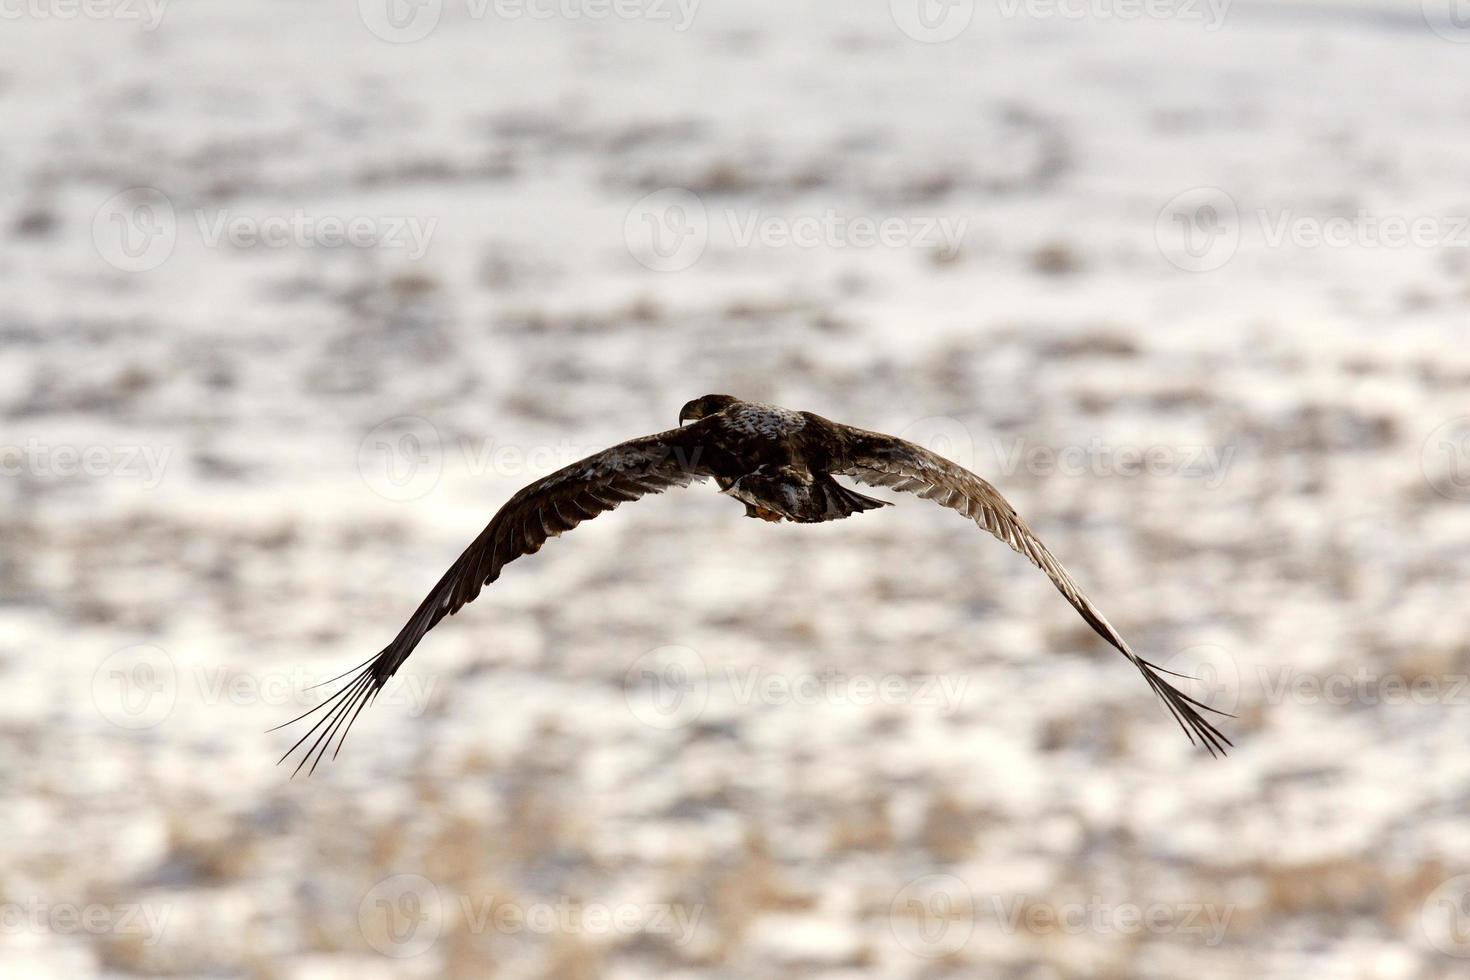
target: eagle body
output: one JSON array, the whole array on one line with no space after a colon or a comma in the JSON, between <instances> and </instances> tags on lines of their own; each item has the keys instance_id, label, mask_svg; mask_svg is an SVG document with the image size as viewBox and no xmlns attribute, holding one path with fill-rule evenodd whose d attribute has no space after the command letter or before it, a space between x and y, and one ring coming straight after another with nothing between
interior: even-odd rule
<instances>
[{"instance_id":1,"label":"eagle body","mask_svg":"<svg viewBox=\"0 0 1470 980\"><path fill-rule=\"evenodd\" d=\"M895 437L834 422L814 414L712 393L688 402L679 413L680 427L625 442L560 469L514 494L438 582L390 644L353 670L347 683L323 703L300 717L325 712L283 758L307 745L298 770L311 758L313 770L335 738L337 754L358 714L384 686L432 627L476 598L515 558L536 553L546 541L628 501L712 478L721 491L744 504L748 518L799 523L825 522L890 505L838 482L837 477L915 495L954 510L1011 547L1041 570L1092 629L1134 664L1189 737L1215 754L1231 743L1200 712L1215 711L1172 686L1162 675L1172 673L1137 655L1001 494L978 475L920 446Z\"/></svg>"},{"instance_id":2,"label":"eagle body","mask_svg":"<svg viewBox=\"0 0 1470 980\"><path fill-rule=\"evenodd\" d=\"M843 440L840 427L821 416L758 403L741 402L704 417L708 431L704 441L710 452L709 463L721 492L740 500L746 507L746 516L775 522L783 520L799 523L812 523L835 520L890 504L856 492L835 482L830 471L833 461L840 457Z\"/></svg>"}]
</instances>

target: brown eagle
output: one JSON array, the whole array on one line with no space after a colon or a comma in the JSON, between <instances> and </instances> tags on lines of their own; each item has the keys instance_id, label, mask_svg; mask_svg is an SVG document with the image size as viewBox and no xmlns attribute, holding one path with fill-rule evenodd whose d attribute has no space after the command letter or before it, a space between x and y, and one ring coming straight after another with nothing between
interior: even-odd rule
<instances>
[{"instance_id":1,"label":"brown eagle","mask_svg":"<svg viewBox=\"0 0 1470 980\"><path fill-rule=\"evenodd\" d=\"M910 492L955 510L1000 539L1043 571L1093 630L1131 661L1190 738L1215 755L1231 743L1199 711L1223 714L1171 686L1162 675L1171 672L1137 656L995 487L957 464L906 440L837 423L816 415L712 393L687 403L680 411L678 428L621 443L563 468L517 492L453 564L386 648L340 677L352 676L342 689L293 721L325 712L281 759L306 746L296 771L312 759L312 771L336 738L335 758L360 710L371 702L432 627L473 600L515 558L537 552L545 541L630 500L713 477L722 492L743 502L748 517L804 523L831 521L889 504L840 485L833 476L845 476L863 484Z\"/></svg>"}]
</instances>

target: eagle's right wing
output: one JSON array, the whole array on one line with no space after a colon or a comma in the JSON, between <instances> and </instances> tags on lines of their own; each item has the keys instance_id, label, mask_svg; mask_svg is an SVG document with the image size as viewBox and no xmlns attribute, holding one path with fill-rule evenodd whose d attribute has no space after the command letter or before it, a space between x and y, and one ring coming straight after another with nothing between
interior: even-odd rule
<instances>
[{"instance_id":1,"label":"eagle's right wing","mask_svg":"<svg viewBox=\"0 0 1470 980\"><path fill-rule=\"evenodd\" d=\"M1010 546L1042 570L1093 630L1131 661L1174 716L1192 743L1197 737L1212 755L1223 754L1230 741L1200 713L1201 709L1230 717L1227 713L1211 708L1173 687L1162 675L1171 672L1136 655L1123 639L1021 517L991 484L958 464L904 439L846 426L839 426L845 445L844 458L832 467L832 473L846 475L866 484L915 493L960 513Z\"/></svg>"},{"instance_id":2,"label":"eagle's right wing","mask_svg":"<svg viewBox=\"0 0 1470 980\"><path fill-rule=\"evenodd\" d=\"M681 428L624 442L574 463L522 489L509 500L441 578L390 645L356 668L343 688L293 722L325 709L325 713L282 758L282 762L311 738L296 771L315 755L312 770L337 736L336 755L358 713L375 697L428 631L477 597L483 587L496 580L504 566L520 556L536 553L546 541L625 502L703 479L711 474L701 463L710 427L698 422Z\"/></svg>"}]
</instances>

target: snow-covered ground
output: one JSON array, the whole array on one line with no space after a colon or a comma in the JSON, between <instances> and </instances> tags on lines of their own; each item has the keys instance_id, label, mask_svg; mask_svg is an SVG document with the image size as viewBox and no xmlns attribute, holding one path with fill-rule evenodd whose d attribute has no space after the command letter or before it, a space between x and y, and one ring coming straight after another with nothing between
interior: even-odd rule
<instances>
[{"instance_id":1,"label":"snow-covered ground","mask_svg":"<svg viewBox=\"0 0 1470 980\"><path fill-rule=\"evenodd\" d=\"M15 1L0 7L0 776L0 976L525 977L1427 978L1464 976L1470 953L1470 640L1464 614L1470 555L1470 24L1445 3L1227 3L1222 0L860 0L499 0ZM502 500L534 477L619 439L672 426L684 400L712 390L772 401L926 442L997 483L1140 651L1200 679L1192 689L1236 714L1226 761L1193 750L1129 666L1096 639L1033 567L949 512L921 501L815 528L755 523L707 486L631 504L550 544L433 632L332 761L307 780L273 764L293 738L265 730L317 702L324 681L379 649Z\"/></svg>"}]
</instances>

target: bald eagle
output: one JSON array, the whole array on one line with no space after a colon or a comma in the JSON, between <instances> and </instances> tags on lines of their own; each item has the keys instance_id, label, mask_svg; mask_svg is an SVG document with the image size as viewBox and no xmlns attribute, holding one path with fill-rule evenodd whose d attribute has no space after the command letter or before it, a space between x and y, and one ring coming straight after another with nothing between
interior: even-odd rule
<instances>
[{"instance_id":1,"label":"bald eagle","mask_svg":"<svg viewBox=\"0 0 1470 980\"><path fill-rule=\"evenodd\" d=\"M306 746L296 772L312 759L312 772L336 738L335 758L358 714L381 690L431 628L473 600L514 559L537 552L546 541L628 501L709 478L745 506L747 516L769 521L823 522L890 505L838 483L833 476L844 476L863 484L909 492L955 510L1010 546L1043 571L1088 625L1135 666L1190 739L1221 755L1231 743L1200 711L1225 715L1173 687L1162 675L1171 672L1137 655L994 486L966 469L922 447L902 439L837 423L813 414L712 393L690 401L681 408L678 428L621 443L563 468L515 493L442 577L387 648L335 679L352 676L335 694L286 725L322 711L322 716L280 759Z\"/></svg>"}]
</instances>

